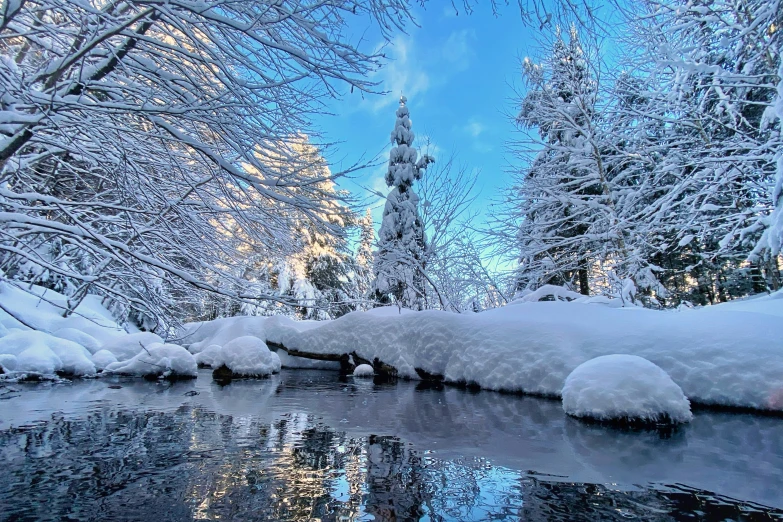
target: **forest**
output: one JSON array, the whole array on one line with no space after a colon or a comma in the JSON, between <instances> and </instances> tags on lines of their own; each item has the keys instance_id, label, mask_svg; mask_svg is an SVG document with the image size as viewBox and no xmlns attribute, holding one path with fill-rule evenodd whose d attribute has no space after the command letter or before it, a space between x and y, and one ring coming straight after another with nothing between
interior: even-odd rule
<instances>
[{"instance_id":1,"label":"forest","mask_svg":"<svg viewBox=\"0 0 783 522\"><path fill-rule=\"evenodd\" d=\"M342 32L354 16L368 18L386 39L414 25L413 6L406 0L275 2L4 0L0 28L0 134L0 269L3 281L23 290L33 284L67 295L66 318L88 294L99 295L118 321L164 335L184 322L237 315L285 315L323 320L382 304L457 312L488 310L552 284L580 295L618 297L640 306L658 308L711 304L780 289L783 198L781 27L783 11L779 1L652 1L617 4L611 21L601 20L589 3L532 4L519 13L499 3L453 5L467 17L475 9L493 9L501 16L519 16L531 32L541 23L539 52L519 65L524 87L512 103L506 150L514 160L496 209L485 223L470 223L474 178L457 160L419 154L405 98L388 118L392 145L385 182L392 189L379 224L361 206L362 195L348 192L340 181L363 163L336 172L325 159L329 145L310 124L325 100L349 89L380 96L371 73L384 65L384 55L342 38Z\"/></svg>"}]
</instances>

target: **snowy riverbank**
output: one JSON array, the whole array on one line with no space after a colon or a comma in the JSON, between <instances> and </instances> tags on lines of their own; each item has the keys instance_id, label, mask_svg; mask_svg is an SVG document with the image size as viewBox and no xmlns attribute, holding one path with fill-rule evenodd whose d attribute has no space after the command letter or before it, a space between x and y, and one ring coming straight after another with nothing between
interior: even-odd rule
<instances>
[{"instance_id":1,"label":"snowy riverbank","mask_svg":"<svg viewBox=\"0 0 783 522\"><path fill-rule=\"evenodd\" d=\"M62 319L58 306L64 298L53 291L41 292L42 299L4 283L0 292L0 303L18 319L0 310L0 362L7 378L37 375L44 378L54 375L92 376L115 373L167 377L172 375L195 376L196 362L215 365L241 360L243 374L253 374L257 360L257 375L266 375L284 367L339 367L336 361L341 355L378 364L404 378L438 378L453 383L471 384L490 390L560 396L567 378L576 367L599 356L622 354L642 357L664 371L691 402L783 412L783 293L698 309L662 312L638 308L618 308L597 303L524 302L476 314L456 314L436 311L416 312L387 308L351 313L336 320L320 322L296 322L284 317L237 317L187 325L176 343L189 350L180 350L151 333L124 333L95 298L90 295L70 317ZM332 361L313 361L292 357L281 350L270 355L265 342ZM253 353L234 354L232 340L251 337L259 342L242 341Z\"/></svg>"}]
</instances>

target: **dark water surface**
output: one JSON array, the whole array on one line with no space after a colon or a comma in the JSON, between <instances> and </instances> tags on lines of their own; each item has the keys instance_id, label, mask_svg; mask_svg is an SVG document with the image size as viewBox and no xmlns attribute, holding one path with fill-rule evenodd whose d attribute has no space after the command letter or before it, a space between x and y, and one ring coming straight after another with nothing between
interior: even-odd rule
<instances>
[{"instance_id":1,"label":"dark water surface","mask_svg":"<svg viewBox=\"0 0 783 522\"><path fill-rule=\"evenodd\" d=\"M673 433L631 432L584 424L564 416L559 401L451 389L425 389L416 383L379 384L341 379L333 372L288 371L265 381L237 381L221 388L204 371L198 380L170 385L133 380L91 380L68 384L0 385L0 520L23 520L469 520L783 520L783 419L745 414L698 412L691 424Z\"/></svg>"}]
</instances>

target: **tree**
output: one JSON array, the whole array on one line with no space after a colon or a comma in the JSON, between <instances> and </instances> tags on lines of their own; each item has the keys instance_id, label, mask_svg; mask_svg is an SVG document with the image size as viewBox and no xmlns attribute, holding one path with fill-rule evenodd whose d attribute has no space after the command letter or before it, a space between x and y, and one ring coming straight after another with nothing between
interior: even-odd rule
<instances>
[{"instance_id":1,"label":"tree","mask_svg":"<svg viewBox=\"0 0 783 522\"><path fill-rule=\"evenodd\" d=\"M374 279L373 272L373 251L375 243L375 237L374 224L370 209L367 208L364 217L360 219L358 223L360 235L357 251L354 257L354 281L357 299L368 299Z\"/></svg>"},{"instance_id":2,"label":"tree","mask_svg":"<svg viewBox=\"0 0 783 522\"><path fill-rule=\"evenodd\" d=\"M23 266L46 278L29 282L66 286L72 299L64 313L69 314L87 292L98 293L127 310L136 309L146 316L171 319L192 313L207 292L249 302L280 297L248 288L235 262L243 245L252 244L261 251L290 253L296 250L296 225L306 219L328 229L321 197L324 187L305 174L311 159L296 152L297 136L309 126L309 116L320 110L320 100L339 84L370 92L374 86L365 76L379 65L380 54L366 54L341 39L347 18L359 13L372 17L386 35L410 18L405 0L372 0L360 3L342 0L270 2L258 0L225 3L178 0L163 2L87 2L79 0L5 1L0 18L0 78L2 85L0 127L0 268L10 280L24 281ZM240 237L223 232L235 224L244 231Z\"/></svg>"},{"instance_id":3,"label":"tree","mask_svg":"<svg viewBox=\"0 0 783 522\"><path fill-rule=\"evenodd\" d=\"M425 261L426 242L423 225L418 210L419 198L412 188L414 181L419 180L430 163L435 159L426 154L419 158L417 151L413 146L415 136L413 132L406 98L402 96L396 114L396 122L391 134L392 148L390 154L389 166L385 178L387 185L393 188L386 200L373 269L376 278L373 284L373 290L377 301L387 303L392 300L402 306L415 309L422 309L425 294L423 270Z\"/></svg>"},{"instance_id":4,"label":"tree","mask_svg":"<svg viewBox=\"0 0 783 522\"><path fill-rule=\"evenodd\" d=\"M519 143L512 145L519 157L536 156L509 192L509 202L514 208L511 213L519 224L516 237L519 250L520 270L519 287L533 289L546 284L576 286L583 295L590 294L590 271L595 264L613 260L617 263L617 253L625 248L617 214L612 199L612 188L605 161L606 140L601 128L598 110L598 89L594 59L587 55L573 25L566 42L558 28L550 54L543 65L538 65L526 58L523 64L523 74L529 90L522 100L518 121L522 128L538 128L539 138L527 144Z\"/></svg>"}]
</instances>

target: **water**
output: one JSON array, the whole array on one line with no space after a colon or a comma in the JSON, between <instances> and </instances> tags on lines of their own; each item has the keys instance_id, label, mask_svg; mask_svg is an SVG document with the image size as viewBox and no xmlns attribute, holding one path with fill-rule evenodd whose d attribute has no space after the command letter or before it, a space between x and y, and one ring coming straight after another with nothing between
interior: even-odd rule
<instances>
[{"instance_id":1,"label":"water","mask_svg":"<svg viewBox=\"0 0 783 522\"><path fill-rule=\"evenodd\" d=\"M10 520L572 520L783 520L783 418L698 411L692 424L671 433L622 431L578 422L565 416L558 401L452 389L429 389L415 383L378 384L342 379L332 372L284 371L281 375L262 381L237 381L221 388L204 372L198 380L170 385L125 379L81 381L70 384L4 385L0 390L0 520Z\"/></svg>"}]
</instances>

